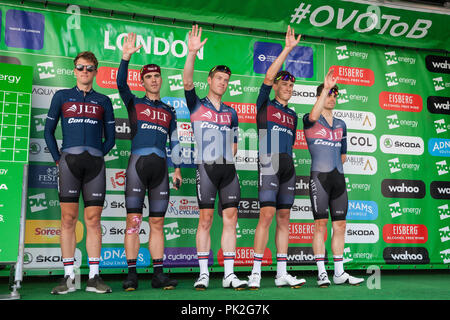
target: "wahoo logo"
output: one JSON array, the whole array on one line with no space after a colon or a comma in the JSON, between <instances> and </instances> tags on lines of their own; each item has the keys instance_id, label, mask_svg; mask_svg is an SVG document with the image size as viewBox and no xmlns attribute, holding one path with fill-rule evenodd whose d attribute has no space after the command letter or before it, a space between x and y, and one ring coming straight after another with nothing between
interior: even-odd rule
<instances>
[{"instance_id":1,"label":"wahoo logo","mask_svg":"<svg viewBox=\"0 0 450 320\"><path fill-rule=\"evenodd\" d=\"M443 263L445 264L449 264L450 262L450 249L445 249L447 250L440 251L441 260L442 259L443 259Z\"/></svg>"},{"instance_id":2,"label":"wahoo logo","mask_svg":"<svg viewBox=\"0 0 450 320\"><path fill-rule=\"evenodd\" d=\"M229 85L230 92L230 96L241 95L243 92L243 88L241 84L240 80L234 80L236 81L229 82L228 87Z\"/></svg>"},{"instance_id":3,"label":"wahoo logo","mask_svg":"<svg viewBox=\"0 0 450 320\"><path fill-rule=\"evenodd\" d=\"M37 69L39 74L39 78L42 79L54 78L56 73L54 66L52 61L48 62L46 62L37 64Z\"/></svg>"},{"instance_id":4,"label":"wahoo logo","mask_svg":"<svg viewBox=\"0 0 450 320\"><path fill-rule=\"evenodd\" d=\"M178 227L178 223L177 222L173 222L173 223L168 224L163 227L165 238L167 241L175 239L180 237L180 231Z\"/></svg>"},{"instance_id":5,"label":"wahoo logo","mask_svg":"<svg viewBox=\"0 0 450 320\"><path fill-rule=\"evenodd\" d=\"M396 202L389 205L389 208L392 218L394 218L402 215L402 211L399 202Z\"/></svg>"},{"instance_id":6,"label":"wahoo logo","mask_svg":"<svg viewBox=\"0 0 450 320\"><path fill-rule=\"evenodd\" d=\"M392 52L385 52L385 56L386 62L388 66L399 63L398 62L398 59L396 55L395 51L390 51Z\"/></svg>"},{"instance_id":7,"label":"wahoo logo","mask_svg":"<svg viewBox=\"0 0 450 320\"><path fill-rule=\"evenodd\" d=\"M388 247L383 250L383 257L387 264L430 264L429 254L426 248L420 247Z\"/></svg>"},{"instance_id":8,"label":"wahoo logo","mask_svg":"<svg viewBox=\"0 0 450 320\"><path fill-rule=\"evenodd\" d=\"M440 73L450 73L450 66L449 57L440 56L434 55L427 55L425 59L426 64L426 68L431 72Z\"/></svg>"},{"instance_id":9,"label":"wahoo logo","mask_svg":"<svg viewBox=\"0 0 450 320\"><path fill-rule=\"evenodd\" d=\"M441 221L445 219L450 218L450 214L449 205L447 204L440 206L436 209L438 209L438 213Z\"/></svg>"},{"instance_id":10,"label":"wahoo logo","mask_svg":"<svg viewBox=\"0 0 450 320\"><path fill-rule=\"evenodd\" d=\"M442 160L444 161L436 162L436 166L438 171L438 175L443 175L448 173L449 171L449 167L446 162L446 160Z\"/></svg>"},{"instance_id":11,"label":"wahoo logo","mask_svg":"<svg viewBox=\"0 0 450 320\"><path fill-rule=\"evenodd\" d=\"M432 181L430 185L430 193L433 198L438 199L450 199L450 182L448 181Z\"/></svg>"},{"instance_id":12,"label":"wahoo logo","mask_svg":"<svg viewBox=\"0 0 450 320\"><path fill-rule=\"evenodd\" d=\"M447 226L440 229L439 230L439 235L441 239L441 242L445 242L450 240L450 227L448 226Z\"/></svg>"},{"instance_id":13,"label":"wahoo logo","mask_svg":"<svg viewBox=\"0 0 450 320\"><path fill-rule=\"evenodd\" d=\"M388 165L391 173L393 173L401 171L401 168L400 163L398 158L393 158L395 159L388 160Z\"/></svg>"},{"instance_id":14,"label":"wahoo logo","mask_svg":"<svg viewBox=\"0 0 450 320\"><path fill-rule=\"evenodd\" d=\"M168 76L169 84L170 91L174 91L183 90L184 88L184 86L182 76L181 74L177 74L179 75Z\"/></svg>"},{"instance_id":15,"label":"wahoo logo","mask_svg":"<svg viewBox=\"0 0 450 320\"><path fill-rule=\"evenodd\" d=\"M433 78L433 85L436 91L444 90L445 88L445 84L442 77L437 77L439 78Z\"/></svg>"},{"instance_id":16,"label":"wahoo logo","mask_svg":"<svg viewBox=\"0 0 450 320\"><path fill-rule=\"evenodd\" d=\"M440 119L435 121L434 120L434 124L436 131L436 133L439 134L447 131L447 126L444 119Z\"/></svg>"},{"instance_id":17,"label":"wahoo logo","mask_svg":"<svg viewBox=\"0 0 450 320\"><path fill-rule=\"evenodd\" d=\"M388 87L395 86L399 84L399 82L398 78L396 74L396 72L393 72L385 74L385 77L387 84Z\"/></svg>"}]
</instances>

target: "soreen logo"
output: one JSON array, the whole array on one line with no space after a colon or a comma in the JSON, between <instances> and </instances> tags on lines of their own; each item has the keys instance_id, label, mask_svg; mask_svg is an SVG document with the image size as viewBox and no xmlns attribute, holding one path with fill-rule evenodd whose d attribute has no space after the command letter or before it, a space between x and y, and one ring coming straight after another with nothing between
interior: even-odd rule
<instances>
[{"instance_id":1,"label":"soreen logo","mask_svg":"<svg viewBox=\"0 0 450 320\"><path fill-rule=\"evenodd\" d=\"M381 188L382 193L385 197L392 198L423 198L426 192L425 189L425 185L423 181L417 180L402 180L386 179L382 181Z\"/></svg>"},{"instance_id":2,"label":"soreen logo","mask_svg":"<svg viewBox=\"0 0 450 320\"><path fill-rule=\"evenodd\" d=\"M426 248L420 247L410 247L406 248L398 247L388 247L383 250L383 257L387 265L388 264L430 264L429 254Z\"/></svg>"},{"instance_id":3,"label":"soreen logo","mask_svg":"<svg viewBox=\"0 0 450 320\"><path fill-rule=\"evenodd\" d=\"M426 243L428 239L428 231L425 225L393 224L386 224L383 228L383 238L386 243Z\"/></svg>"}]
</instances>

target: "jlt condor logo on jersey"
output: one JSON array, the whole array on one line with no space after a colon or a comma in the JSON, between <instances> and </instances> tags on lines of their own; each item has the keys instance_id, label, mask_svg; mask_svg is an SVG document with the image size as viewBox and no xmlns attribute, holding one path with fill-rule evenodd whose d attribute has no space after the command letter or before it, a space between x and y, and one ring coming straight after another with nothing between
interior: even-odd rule
<instances>
[{"instance_id":1,"label":"jlt condor logo on jersey","mask_svg":"<svg viewBox=\"0 0 450 320\"><path fill-rule=\"evenodd\" d=\"M218 113L202 105L196 112L191 115L191 120L192 122L196 121L209 122L214 123L220 125L224 125L231 126L232 116L233 115L229 112Z\"/></svg>"},{"instance_id":2,"label":"jlt condor logo on jersey","mask_svg":"<svg viewBox=\"0 0 450 320\"><path fill-rule=\"evenodd\" d=\"M156 108L149 106L145 104L137 104L135 108L136 108L137 117L138 121L144 121L162 125L166 128L169 128L170 122L173 116L169 112L160 108Z\"/></svg>"},{"instance_id":3,"label":"jlt condor logo on jersey","mask_svg":"<svg viewBox=\"0 0 450 320\"><path fill-rule=\"evenodd\" d=\"M62 109L63 115L65 118L78 117L85 117L98 119L102 119L104 111L102 107L96 104L86 103L80 103L68 102L63 104Z\"/></svg>"},{"instance_id":4,"label":"jlt condor logo on jersey","mask_svg":"<svg viewBox=\"0 0 450 320\"><path fill-rule=\"evenodd\" d=\"M269 106L267 112L268 121L274 122L278 124L288 128L292 130L295 130L295 117L279 110L273 106Z\"/></svg>"}]
</instances>

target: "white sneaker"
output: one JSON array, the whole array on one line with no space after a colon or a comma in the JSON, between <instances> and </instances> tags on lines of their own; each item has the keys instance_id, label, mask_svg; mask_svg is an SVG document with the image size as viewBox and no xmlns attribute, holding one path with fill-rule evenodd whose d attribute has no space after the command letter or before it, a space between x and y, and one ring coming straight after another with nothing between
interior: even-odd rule
<instances>
[{"instance_id":1,"label":"white sneaker","mask_svg":"<svg viewBox=\"0 0 450 320\"><path fill-rule=\"evenodd\" d=\"M243 281L239 280L237 276L233 273L234 274L230 274L225 278L224 278L222 283L224 288L233 288L236 290L242 290L246 288L247 286L247 281Z\"/></svg>"},{"instance_id":2,"label":"white sneaker","mask_svg":"<svg viewBox=\"0 0 450 320\"><path fill-rule=\"evenodd\" d=\"M326 288L326 287L330 286L331 282L329 281L328 276L326 272L323 272L318 276L317 281L318 286L322 288Z\"/></svg>"},{"instance_id":3,"label":"white sneaker","mask_svg":"<svg viewBox=\"0 0 450 320\"><path fill-rule=\"evenodd\" d=\"M277 287L280 287L289 286L292 288L299 288L307 281L304 279L298 279L295 277L287 273L282 276L278 277L275 278L275 283Z\"/></svg>"},{"instance_id":4,"label":"white sneaker","mask_svg":"<svg viewBox=\"0 0 450 320\"><path fill-rule=\"evenodd\" d=\"M333 282L338 285L341 284L348 283L351 285L358 285L364 281L364 279L362 278L357 278L349 275L349 274L345 272L339 276L333 276Z\"/></svg>"},{"instance_id":5,"label":"white sneaker","mask_svg":"<svg viewBox=\"0 0 450 320\"><path fill-rule=\"evenodd\" d=\"M205 290L208 288L209 282L209 275L205 273L202 273L194 284L194 288L197 290Z\"/></svg>"},{"instance_id":6,"label":"white sneaker","mask_svg":"<svg viewBox=\"0 0 450 320\"><path fill-rule=\"evenodd\" d=\"M248 288L251 290L257 290L260 288L260 284L261 276L259 273L253 273L248 277L249 279L248 284Z\"/></svg>"}]
</instances>

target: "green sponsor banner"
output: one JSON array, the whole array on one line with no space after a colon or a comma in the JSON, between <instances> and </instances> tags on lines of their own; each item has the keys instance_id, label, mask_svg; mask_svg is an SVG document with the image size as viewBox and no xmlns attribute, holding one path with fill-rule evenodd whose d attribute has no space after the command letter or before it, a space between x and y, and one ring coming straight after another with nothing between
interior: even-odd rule
<instances>
[{"instance_id":1,"label":"green sponsor banner","mask_svg":"<svg viewBox=\"0 0 450 320\"><path fill-rule=\"evenodd\" d=\"M28 66L22 66L0 63L0 263L5 262L9 263L16 262L18 254L19 241L20 221L24 164L28 163L29 135L29 130L31 106L31 96L32 68Z\"/></svg>"},{"instance_id":2,"label":"green sponsor banner","mask_svg":"<svg viewBox=\"0 0 450 320\"><path fill-rule=\"evenodd\" d=\"M448 268L450 257L448 193L450 144L449 129L450 78L447 58L433 52L386 48L382 46L331 41L311 41L307 37L289 56L283 68L295 74L296 80L290 105L297 113L299 122L293 156L296 173L296 198L290 214L288 264L292 268L315 269L311 242L314 231L309 189L310 158L303 130L302 118L313 107L317 87L330 67L335 69L340 89L334 115L347 123L348 160L344 166L349 203L344 260L347 268L363 268L373 264L389 268ZM20 11L21 18L41 14L46 25L44 31L34 32L36 40L43 38L43 46L21 47L2 38L0 42L2 60L14 59L34 68L32 93L29 194L28 198L26 246L34 256L56 254L59 245L56 170L44 142L43 127L52 96L58 89L74 87L73 60L78 51L92 50L100 62L94 89L109 96L113 104L116 121L116 146L105 156L107 193L102 219L103 233L102 266L114 268L125 268L123 245L126 214L124 192L126 170L130 153L131 130L126 109L121 100L115 84L121 53L121 43L127 32L135 32L142 49L132 57L127 81L136 96L145 95L139 80L139 69L145 63L158 63L163 71L162 100L177 111L178 131L185 163L182 167L183 185L179 191L172 189L164 227L167 258L164 265L170 268L196 267L195 237L199 213L196 195L196 168L192 161L195 145L183 88L182 71L187 53L186 36L190 27L179 23L131 19L119 14L110 15L66 12L50 7L46 10L23 6L1 5L2 18L11 10ZM241 199L239 210L236 266L249 270L252 261L254 232L259 218L257 156L256 100L267 69L285 44L283 36L254 35L222 28L207 28L202 35L209 39L197 58L194 79L197 94L202 97L208 93L207 75L212 66L226 63L233 72L223 101L235 109L239 119L239 150L235 159L241 187ZM219 270L224 263L220 245L222 227L221 210L217 202L211 237L211 266ZM82 213L77 230L77 250L82 268L87 266L86 243ZM268 245L262 264L267 269L275 265L277 251L274 240L275 222L271 225ZM143 223L140 235L142 255L139 266L150 266L147 247L149 226ZM61 268L61 262L44 263L30 258L29 268ZM329 264L332 268L331 247L332 229L329 223L326 241ZM325 3L310 3L312 12ZM55 136L60 144L62 137L59 126ZM345 7L345 19L350 2L337 3ZM2 19L2 30L8 29L6 20ZM144 210L145 223L148 211L147 201ZM169 167L169 175L173 175L173 167ZM403 21L392 18L391 23ZM358 19L359 10L352 19Z\"/></svg>"},{"instance_id":3,"label":"green sponsor banner","mask_svg":"<svg viewBox=\"0 0 450 320\"><path fill-rule=\"evenodd\" d=\"M402 46L449 50L450 47L447 40L450 36L450 31L446 26L449 20L449 10L443 7L432 9L403 4L388 3L384 4L357 0L344 1L304 0L261 1L256 4L251 2L245 3L236 0L224 2L219 0L209 1L206 6L204 1L178 0L176 4L160 0L142 6L142 1L101 1L79 0L71 3L83 6L123 12L129 14L140 14L192 21L200 21L215 25L217 24L280 32L285 32L288 23L303 34L311 36L353 40L384 45L388 44ZM67 11L79 12L75 6ZM178 10L172 10L174 5Z\"/></svg>"}]
</instances>

